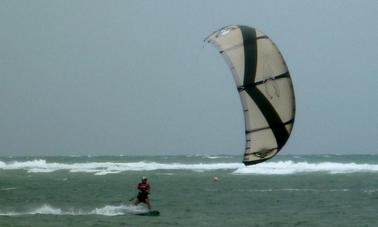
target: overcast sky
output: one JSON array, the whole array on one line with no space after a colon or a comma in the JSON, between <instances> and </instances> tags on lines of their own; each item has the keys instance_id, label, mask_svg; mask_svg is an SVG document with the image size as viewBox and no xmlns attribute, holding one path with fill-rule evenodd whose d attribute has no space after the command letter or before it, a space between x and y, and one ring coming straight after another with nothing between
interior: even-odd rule
<instances>
[{"instance_id":1,"label":"overcast sky","mask_svg":"<svg viewBox=\"0 0 378 227\"><path fill-rule=\"evenodd\" d=\"M244 122L240 101L229 69L214 47L203 43L203 39L212 32L226 25L237 24L255 27L268 35L278 46L285 58L292 76L296 96L297 116L292 135L281 154L294 154L336 153L340 154L361 153L378 154L378 70L378 0L349 1L345 0L228 1L174 0L80 1L10 1L2 0L0 7L0 155L27 155L182 154L242 154L244 150Z\"/></svg>"}]
</instances>

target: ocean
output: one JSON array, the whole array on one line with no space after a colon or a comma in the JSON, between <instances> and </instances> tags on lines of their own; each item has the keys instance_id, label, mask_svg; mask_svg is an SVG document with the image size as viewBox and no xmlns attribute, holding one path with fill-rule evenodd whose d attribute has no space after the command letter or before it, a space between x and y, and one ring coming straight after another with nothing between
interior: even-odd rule
<instances>
[{"instance_id":1,"label":"ocean","mask_svg":"<svg viewBox=\"0 0 378 227\"><path fill-rule=\"evenodd\" d=\"M266 162L253 166L245 167L241 162L241 156L222 155L158 156L116 156L0 157L0 226L138 226L254 226L259 227L272 226L338 226L347 227L378 226L378 155L279 155ZM142 176L147 176L152 188L150 199L153 210L159 210L161 215L155 217L134 215L147 209L143 205L134 207L131 201L137 193L136 186Z\"/></svg>"}]
</instances>

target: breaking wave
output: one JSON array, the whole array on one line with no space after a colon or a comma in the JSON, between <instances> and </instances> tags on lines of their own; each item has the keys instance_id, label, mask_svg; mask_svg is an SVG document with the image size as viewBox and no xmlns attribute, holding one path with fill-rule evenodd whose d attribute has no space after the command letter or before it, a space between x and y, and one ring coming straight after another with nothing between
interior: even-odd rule
<instances>
[{"instance_id":1,"label":"breaking wave","mask_svg":"<svg viewBox=\"0 0 378 227\"><path fill-rule=\"evenodd\" d=\"M197 172L223 170L230 170L233 174L266 175L283 175L303 173L313 173L320 172L332 174L338 174L362 172L378 172L378 164L350 163L328 162L311 163L304 161L297 162L293 161L285 161L267 162L251 166L245 166L241 163L232 162L230 163L196 163L192 164L184 163L165 163L141 161L137 162L94 162L72 163L68 163L48 162L42 159L37 160L23 161L14 161L6 162L0 161L0 170L24 170L30 173L47 173L62 170L68 171L74 173L90 173L98 175L114 174L129 171L144 171L167 170L173 171L178 170L196 171Z\"/></svg>"},{"instance_id":2,"label":"breaking wave","mask_svg":"<svg viewBox=\"0 0 378 227\"><path fill-rule=\"evenodd\" d=\"M146 209L140 206L125 205L121 205L115 206L107 205L103 207L94 209L89 211L78 210L72 209L66 210L59 208L54 207L47 204L41 206L31 210L22 212L8 211L6 212L0 211L0 216L9 216L32 215L38 215L36 214L43 215L94 215L113 216L131 214L135 214L142 213L147 211Z\"/></svg>"},{"instance_id":3,"label":"breaking wave","mask_svg":"<svg viewBox=\"0 0 378 227\"><path fill-rule=\"evenodd\" d=\"M324 172L332 174L341 174L363 172L378 172L378 164L368 164L346 163L327 162L315 163L302 162L284 161L277 162L268 162L253 166L242 167L237 169L232 173L237 174L247 174L270 175L284 175L302 173L307 173Z\"/></svg>"},{"instance_id":4,"label":"breaking wave","mask_svg":"<svg viewBox=\"0 0 378 227\"><path fill-rule=\"evenodd\" d=\"M71 172L79 172L92 173L96 175L102 175L118 173L126 171L143 171L166 170L182 170L203 171L207 171L223 169L229 169L233 170L244 166L240 163L208 163L206 164L202 163L194 164L172 163L143 162L145 161L137 162L122 163L110 162L100 162L78 163L64 164L66 163L49 163L44 160L41 159L37 160L20 162L16 161L7 163L0 161L0 169L7 170L25 170L31 173L43 173L52 172L60 170L67 170Z\"/></svg>"}]
</instances>

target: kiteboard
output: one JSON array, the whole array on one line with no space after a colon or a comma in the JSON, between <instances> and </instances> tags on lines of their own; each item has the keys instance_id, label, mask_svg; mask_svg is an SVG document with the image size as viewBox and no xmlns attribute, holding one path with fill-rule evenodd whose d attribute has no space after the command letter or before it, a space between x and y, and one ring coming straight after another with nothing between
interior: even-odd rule
<instances>
[{"instance_id":1,"label":"kiteboard","mask_svg":"<svg viewBox=\"0 0 378 227\"><path fill-rule=\"evenodd\" d=\"M151 211L141 212L135 213L136 215L143 216L160 216L160 212L157 210L149 210Z\"/></svg>"}]
</instances>

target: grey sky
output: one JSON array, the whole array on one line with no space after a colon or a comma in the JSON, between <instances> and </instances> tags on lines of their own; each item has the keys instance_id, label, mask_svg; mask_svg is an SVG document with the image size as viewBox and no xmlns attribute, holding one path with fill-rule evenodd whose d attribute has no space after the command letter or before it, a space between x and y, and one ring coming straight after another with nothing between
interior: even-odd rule
<instances>
[{"instance_id":1,"label":"grey sky","mask_svg":"<svg viewBox=\"0 0 378 227\"><path fill-rule=\"evenodd\" d=\"M244 147L244 123L239 99L230 71L213 46L204 44L203 40L207 35L225 25L240 24L255 27L267 34L278 46L286 59L293 79L297 104L297 116L292 136L282 152L287 154L334 153L378 153L378 44L378 2L374 0L354 1L341 0L311 1L300 0L276 1L173 1L143 1L9 1L0 1L0 155L38 155L114 154L242 154Z\"/></svg>"}]
</instances>

